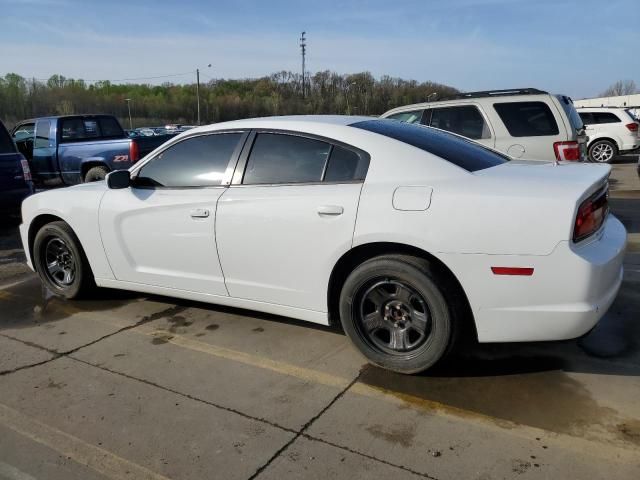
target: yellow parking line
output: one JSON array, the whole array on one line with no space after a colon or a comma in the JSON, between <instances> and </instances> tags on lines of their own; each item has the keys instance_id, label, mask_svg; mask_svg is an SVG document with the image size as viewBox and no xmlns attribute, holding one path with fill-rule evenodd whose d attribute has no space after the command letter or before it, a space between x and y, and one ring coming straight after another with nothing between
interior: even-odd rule
<instances>
[{"instance_id":1,"label":"yellow parking line","mask_svg":"<svg viewBox=\"0 0 640 480\"><path fill-rule=\"evenodd\" d=\"M116 480L126 480L137 479L150 480L169 480L169 479L146 468L116 455L107 450L90 444L76 437L33 419L5 405L0 404L0 423L12 430L67 457L80 464L84 465L109 478Z\"/></svg>"}]
</instances>

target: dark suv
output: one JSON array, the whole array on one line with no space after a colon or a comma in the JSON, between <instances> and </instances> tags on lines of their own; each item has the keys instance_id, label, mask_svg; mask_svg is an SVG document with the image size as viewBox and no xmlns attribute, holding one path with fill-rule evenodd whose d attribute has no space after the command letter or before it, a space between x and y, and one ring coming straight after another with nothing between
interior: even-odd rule
<instances>
[{"instance_id":1,"label":"dark suv","mask_svg":"<svg viewBox=\"0 0 640 480\"><path fill-rule=\"evenodd\" d=\"M34 192L34 188L28 163L21 153L19 153L12 139L1 121L0 123L0 214L3 216L18 213L23 199Z\"/></svg>"}]
</instances>

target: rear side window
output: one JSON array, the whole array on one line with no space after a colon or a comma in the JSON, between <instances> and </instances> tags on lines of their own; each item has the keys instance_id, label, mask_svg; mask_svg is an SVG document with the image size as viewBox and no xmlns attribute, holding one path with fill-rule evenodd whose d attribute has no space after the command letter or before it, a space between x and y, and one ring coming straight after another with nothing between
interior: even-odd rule
<instances>
[{"instance_id":1,"label":"rear side window","mask_svg":"<svg viewBox=\"0 0 640 480\"><path fill-rule=\"evenodd\" d=\"M549 136L559 134L558 126L552 113L549 107L545 102L519 102L497 103L493 104L495 109L511 136L516 137Z\"/></svg>"},{"instance_id":2,"label":"rear side window","mask_svg":"<svg viewBox=\"0 0 640 480\"><path fill-rule=\"evenodd\" d=\"M477 107L473 106L458 106L454 107L435 108L431 110L431 117L430 126L455 133L473 139L483 139L490 138L490 132L488 127Z\"/></svg>"},{"instance_id":3,"label":"rear side window","mask_svg":"<svg viewBox=\"0 0 640 480\"><path fill-rule=\"evenodd\" d=\"M376 133L413 146L437 156L466 170L472 172L496 166L508 162L508 158L470 140L464 139L436 129L381 119L368 120L352 124L351 126Z\"/></svg>"},{"instance_id":4,"label":"rear side window","mask_svg":"<svg viewBox=\"0 0 640 480\"><path fill-rule=\"evenodd\" d=\"M147 163L140 170L135 181L136 186L147 187L166 187L173 188L196 187L204 187L221 185L226 169L237 146L244 133L232 133L205 135L188 138L169 147Z\"/></svg>"},{"instance_id":5,"label":"rear side window","mask_svg":"<svg viewBox=\"0 0 640 480\"><path fill-rule=\"evenodd\" d=\"M615 123L620 123L621 121L614 113L608 112L592 112L593 120L594 118L594 123L600 124Z\"/></svg>"},{"instance_id":6,"label":"rear side window","mask_svg":"<svg viewBox=\"0 0 640 480\"><path fill-rule=\"evenodd\" d=\"M343 182L364 180L368 166L368 161L363 158L354 151L343 148L335 145L332 149L323 180L326 182Z\"/></svg>"},{"instance_id":7,"label":"rear side window","mask_svg":"<svg viewBox=\"0 0 640 480\"><path fill-rule=\"evenodd\" d=\"M315 139L283 134L259 133L256 137L247 164L242 183L247 184L307 183L321 181L326 163L331 151L331 144Z\"/></svg>"},{"instance_id":8,"label":"rear side window","mask_svg":"<svg viewBox=\"0 0 640 480\"><path fill-rule=\"evenodd\" d=\"M47 120L41 120L36 123L36 132L35 139L34 148L45 148L49 147L50 122Z\"/></svg>"},{"instance_id":9,"label":"rear side window","mask_svg":"<svg viewBox=\"0 0 640 480\"><path fill-rule=\"evenodd\" d=\"M409 123L420 123L423 114L423 110L418 110L414 111L404 112L393 114L385 118L387 118L404 122Z\"/></svg>"},{"instance_id":10,"label":"rear side window","mask_svg":"<svg viewBox=\"0 0 640 480\"><path fill-rule=\"evenodd\" d=\"M9 134L6 129L2 123L0 123L0 154L16 153L16 148Z\"/></svg>"},{"instance_id":11,"label":"rear side window","mask_svg":"<svg viewBox=\"0 0 640 480\"><path fill-rule=\"evenodd\" d=\"M115 118L111 117L99 117L98 121L102 137L123 137L124 133L121 127Z\"/></svg>"}]
</instances>

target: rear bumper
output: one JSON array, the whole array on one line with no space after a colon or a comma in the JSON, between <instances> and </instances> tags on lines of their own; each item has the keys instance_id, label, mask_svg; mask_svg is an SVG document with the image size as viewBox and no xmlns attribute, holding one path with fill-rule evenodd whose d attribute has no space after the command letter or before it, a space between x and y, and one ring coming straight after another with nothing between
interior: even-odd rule
<instances>
[{"instance_id":1,"label":"rear bumper","mask_svg":"<svg viewBox=\"0 0 640 480\"><path fill-rule=\"evenodd\" d=\"M561 242L549 256L527 256L473 255L472 268L464 269L461 264L458 276L467 294L473 311L480 342L507 342L564 340L582 336L594 327L614 301L622 282L624 252L626 244L626 229L614 216L610 215L602 231L589 244L576 246L568 242ZM491 273L491 266L534 267L533 276L498 276Z\"/></svg>"}]
</instances>

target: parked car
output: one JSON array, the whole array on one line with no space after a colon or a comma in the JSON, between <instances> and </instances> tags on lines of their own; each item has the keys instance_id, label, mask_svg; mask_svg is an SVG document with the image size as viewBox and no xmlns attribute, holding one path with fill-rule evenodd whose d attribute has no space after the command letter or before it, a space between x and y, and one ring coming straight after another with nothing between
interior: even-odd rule
<instances>
[{"instance_id":1,"label":"parked car","mask_svg":"<svg viewBox=\"0 0 640 480\"><path fill-rule=\"evenodd\" d=\"M570 161L586 161L586 134L581 120L570 97L563 95L553 95L543 91L531 88L526 89L500 90L463 93L450 98L437 101L404 106L393 109L383 114L382 118L394 119L409 123L416 123L430 126L455 133L502 152L516 159L547 161L565 160Z\"/></svg>"},{"instance_id":2,"label":"parked car","mask_svg":"<svg viewBox=\"0 0 640 480\"><path fill-rule=\"evenodd\" d=\"M12 135L19 149L28 160L35 183L42 186L69 185L103 179L107 173L114 170L128 168L138 160L173 136L169 135L144 138L129 138L115 117L107 115L75 115L71 116L46 117L23 121L14 127Z\"/></svg>"},{"instance_id":3,"label":"parked car","mask_svg":"<svg viewBox=\"0 0 640 480\"><path fill-rule=\"evenodd\" d=\"M577 110L584 123L589 138L588 147L589 161L600 163L608 163L619 154L623 154L636 149L640 147L639 125L635 118L625 108L612 108L602 107L596 108L587 107Z\"/></svg>"},{"instance_id":4,"label":"parked car","mask_svg":"<svg viewBox=\"0 0 640 480\"><path fill-rule=\"evenodd\" d=\"M34 189L28 164L26 160L16 147L4 125L0 121L0 214L5 215L19 213L21 204L24 198L33 193Z\"/></svg>"},{"instance_id":5,"label":"parked car","mask_svg":"<svg viewBox=\"0 0 640 480\"><path fill-rule=\"evenodd\" d=\"M24 202L21 235L29 265L37 271L45 285L55 293L68 298L79 297L94 285L165 295L262 311L323 324L339 319L349 338L373 364L411 374L431 367L451 349L458 333L467 327L476 332L480 342L555 340L577 337L590 330L611 305L621 284L626 230L607 207L609 165L518 163L473 141L440 130L388 120L359 117L322 116L250 119L200 127L175 139L129 170L111 172L104 182L35 194Z\"/></svg>"}]
</instances>

